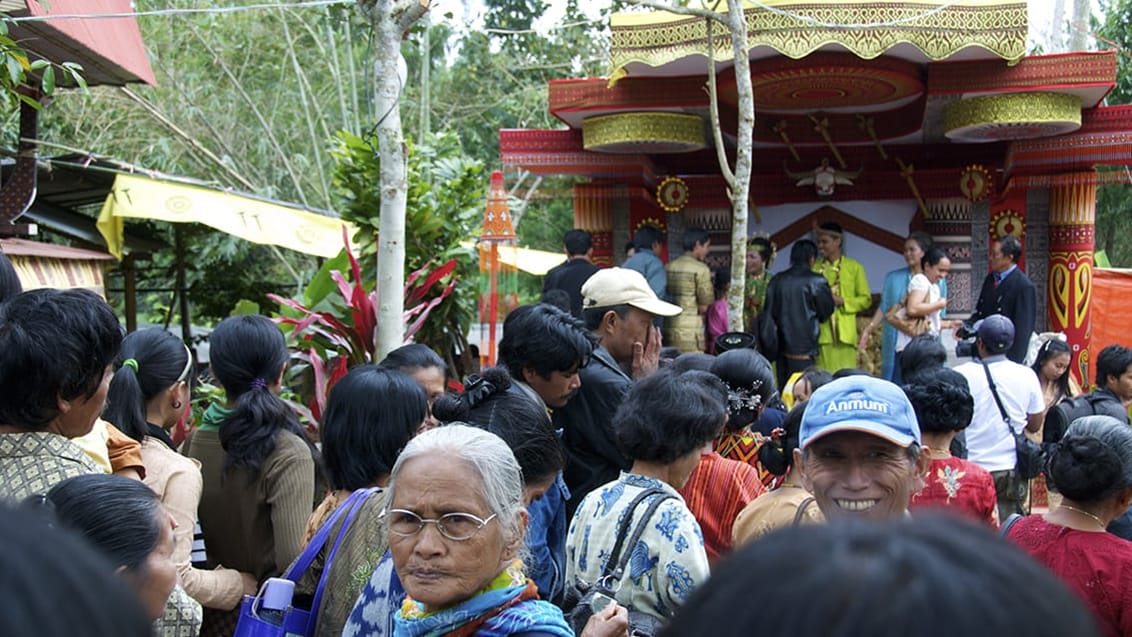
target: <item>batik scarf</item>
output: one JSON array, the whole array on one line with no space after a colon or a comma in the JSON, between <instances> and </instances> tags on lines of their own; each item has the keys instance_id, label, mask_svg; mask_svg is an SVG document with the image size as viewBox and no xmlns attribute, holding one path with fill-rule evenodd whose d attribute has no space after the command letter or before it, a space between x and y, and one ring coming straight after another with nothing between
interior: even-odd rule
<instances>
[{"instance_id":1,"label":"batik scarf","mask_svg":"<svg viewBox=\"0 0 1132 637\"><path fill-rule=\"evenodd\" d=\"M475 596L453 607L433 612L426 611L423 605L407 596L401 608L394 618L394 637L501 637L524 632L537 632L564 637L573 637L574 633L566 623L560 610L550 603L539 600L536 585L523 574L521 561L516 560Z\"/></svg>"}]
</instances>

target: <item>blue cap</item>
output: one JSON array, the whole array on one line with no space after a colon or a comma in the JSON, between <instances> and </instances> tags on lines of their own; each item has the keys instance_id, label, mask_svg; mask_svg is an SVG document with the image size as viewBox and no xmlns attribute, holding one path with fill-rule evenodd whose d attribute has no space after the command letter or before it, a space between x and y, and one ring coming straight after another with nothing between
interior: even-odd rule
<instances>
[{"instance_id":1,"label":"blue cap","mask_svg":"<svg viewBox=\"0 0 1132 637\"><path fill-rule=\"evenodd\" d=\"M804 448L815 440L832 433L843 431L854 431L866 433L879 437L902 447L921 442L921 433L912 405L900 387L888 381L870 376L855 375L835 380L814 391L805 408L800 428L800 447Z\"/></svg>"},{"instance_id":2,"label":"blue cap","mask_svg":"<svg viewBox=\"0 0 1132 637\"><path fill-rule=\"evenodd\" d=\"M1013 344L1015 337L1015 326L1009 318L1000 314L993 314L978 322L975 327L977 337L984 345L990 354L999 354L1004 352Z\"/></svg>"}]
</instances>

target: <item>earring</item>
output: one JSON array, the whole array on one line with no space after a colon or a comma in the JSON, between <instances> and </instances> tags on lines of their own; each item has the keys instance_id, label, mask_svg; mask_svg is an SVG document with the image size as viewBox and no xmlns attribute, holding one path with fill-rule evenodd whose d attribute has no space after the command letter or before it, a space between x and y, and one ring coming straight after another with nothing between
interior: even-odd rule
<instances>
[{"instance_id":1,"label":"earring","mask_svg":"<svg viewBox=\"0 0 1132 637\"><path fill-rule=\"evenodd\" d=\"M182 406L182 402L180 401L174 401L171 406L175 409L180 409Z\"/></svg>"}]
</instances>

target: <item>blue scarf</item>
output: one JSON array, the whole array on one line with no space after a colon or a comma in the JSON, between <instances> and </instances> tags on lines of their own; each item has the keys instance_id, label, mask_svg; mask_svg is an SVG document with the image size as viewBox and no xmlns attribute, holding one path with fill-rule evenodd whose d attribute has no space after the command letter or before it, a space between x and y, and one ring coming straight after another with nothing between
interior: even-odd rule
<instances>
[{"instance_id":1,"label":"blue scarf","mask_svg":"<svg viewBox=\"0 0 1132 637\"><path fill-rule=\"evenodd\" d=\"M564 637L573 637L574 633L566 623L561 611L550 603L538 600L533 583L528 580L523 583L505 587L489 589L454 607L431 613L423 613L423 609L418 603L408 599L400 612L394 616L394 637L439 637L458 631L460 635L471 634L481 637L502 637L525 632L537 632ZM471 633L466 630L467 625L480 620L484 621ZM530 599L518 599L529 591L536 598ZM414 618L406 618L406 613Z\"/></svg>"}]
</instances>

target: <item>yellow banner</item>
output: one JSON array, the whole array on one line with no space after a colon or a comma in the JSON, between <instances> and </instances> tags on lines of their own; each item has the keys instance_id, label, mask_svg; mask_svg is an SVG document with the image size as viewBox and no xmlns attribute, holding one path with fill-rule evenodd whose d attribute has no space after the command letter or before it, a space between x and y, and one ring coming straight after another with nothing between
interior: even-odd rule
<instances>
[{"instance_id":1,"label":"yellow banner","mask_svg":"<svg viewBox=\"0 0 1132 637\"><path fill-rule=\"evenodd\" d=\"M348 222L299 208L246 195L216 190L201 186L158 180L136 175L119 174L100 214L97 226L108 243L108 251L120 259L122 255L122 218L151 219L177 223L196 222L255 243L280 246L300 252L328 258L336 256L343 248L342 227L346 226L351 238L357 229Z\"/></svg>"}]
</instances>

